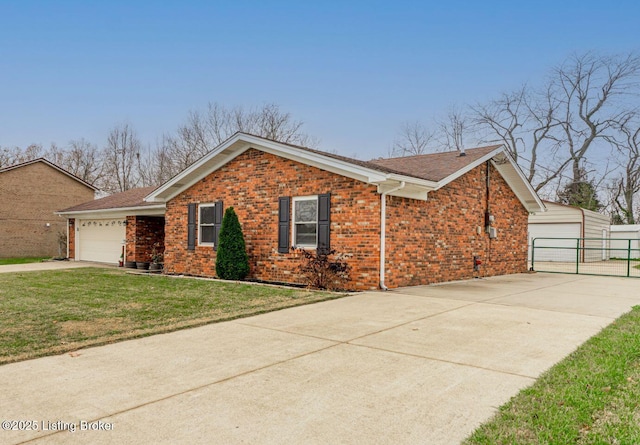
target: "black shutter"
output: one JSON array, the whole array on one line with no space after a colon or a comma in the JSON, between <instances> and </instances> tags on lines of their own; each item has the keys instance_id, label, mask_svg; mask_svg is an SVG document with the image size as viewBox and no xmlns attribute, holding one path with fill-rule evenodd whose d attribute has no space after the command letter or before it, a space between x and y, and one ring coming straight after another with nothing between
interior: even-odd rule
<instances>
[{"instance_id":1,"label":"black shutter","mask_svg":"<svg viewBox=\"0 0 640 445\"><path fill-rule=\"evenodd\" d=\"M280 197L279 200L278 232L278 253L288 253L290 244L289 240L290 228L290 197Z\"/></svg>"},{"instance_id":2,"label":"black shutter","mask_svg":"<svg viewBox=\"0 0 640 445\"><path fill-rule=\"evenodd\" d=\"M214 210L214 221L213 250L217 250L219 235L222 223L223 215L223 201L219 201L215 203Z\"/></svg>"},{"instance_id":3,"label":"black shutter","mask_svg":"<svg viewBox=\"0 0 640 445\"><path fill-rule=\"evenodd\" d=\"M330 249L330 193L318 195L318 244L317 248L320 253L328 253Z\"/></svg>"},{"instance_id":4,"label":"black shutter","mask_svg":"<svg viewBox=\"0 0 640 445\"><path fill-rule=\"evenodd\" d=\"M187 250L195 250L196 238L196 215L197 207L195 203L191 203L193 204L188 204L188 216L187 245L188 243Z\"/></svg>"}]
</instances>

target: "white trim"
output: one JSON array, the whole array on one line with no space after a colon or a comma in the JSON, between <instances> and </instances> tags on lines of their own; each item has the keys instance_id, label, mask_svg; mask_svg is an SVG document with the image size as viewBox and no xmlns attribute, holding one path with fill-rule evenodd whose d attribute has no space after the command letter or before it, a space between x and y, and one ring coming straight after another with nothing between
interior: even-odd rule
<instances>
[{"instance_id":1,"label":"white trim","mask_svg":"<svg viewBox=\"0 0 640 445\"><path fill-rule=\"evenodd\" d=\"M197 246L214 247L214 242L201 242L202 233L200 219L201 221L201 208L213 208L215 213L216 203L199 203L197 206L196 224L196 228L198 232L197 241ZM214 223L208 224L204 227L215 227Z\"/></svg>"},{"instance_id":2,"label":"white trim","mask_svg":"<svg viewBox=\"0 0 640 445\"><path fill-rule=\"evenodd\" d=\"M78 234L80 230L79 227L80 219L76 218L75 221L75 232L74 237L75 235L74 260L76 261L80 261L80 238L79 234Z\"/></svg>"},{"instance_id":3,"label":"white trim","mask_svg":"<svg viewBox=\"0 0 640 445\"><path fill-rule=\"evenodd\" d=\"M252 148L281 157L292 160L364 182L374 184L382 182L388 179L388 174L377 170L357 165L347 161L333 158L320 153L305 150L292 146L272 141L259 137L242 133L236 134L147 196L144 201L153 202L166 202L235 158L248 149ZM424 180L414 178L419 184L425 184Z\"/></svg>"},{"instance_id":4,"label":"white trim","mask_svg":"<svg viewBox=\"0 0 640 445\"><path fill-rule=\"evenodd\" d=\"M501 153L504 153L504 146L501 146L481 157L450 175L439 181L438 181L437 185L436 190L441 188L459 178L465 174Z\"/></svg>"},{"instance_id":5,"label":"white trim","mask_svg":"<svg viewBox=\"0 0 640 445\"><path fill-rule=\"evenodd\" d=\"M293 248L312 249L317 249L318 235L318 213L319 209L318 200L318 195L308 195L306 196L300 196L292 197L291 218L291 244ZM311 245L303 244L296 244L296 231L295 208L295 203L298 201L314 201L315 199L316 205L316 240L315 244ZM312 222L300 222L300 224L309 224Z\"/></svg>"},{"instance_id":6,"label":"white trim","mask_svg":"<svg viewBox=\"0 0 640 445\"><path fill-rule=\"evenodd\" d=\"M403 181L406 186L400 189L386 193L390 195L425 200L429 192L443 187L489 160L505 179L525 208L531 213L545 210L544 205L504 146L500 146L441 180L436 182L396 173L389 173L312 151L243 133L237 133L206 155L145 197L146 202L167 202L182 192L249 149L252 148L287 159L292 160L346 177L378 186L378 193L384 193L384 185L392 185Z\"/></svg>"},{"instance_id":7,"label":"white trim","mask_svg":"<svg viewBox=\"0 0 640 445\"><path fill-rule=\"evenodd\" d=\"M80 217L85 218L107 218L123 216L164 216L166 209L165 203L153 205L104 209L78 211L62 212L54 212L58 215L64 216L68 218L76 218Z\"/></svg>"}]
</instances>

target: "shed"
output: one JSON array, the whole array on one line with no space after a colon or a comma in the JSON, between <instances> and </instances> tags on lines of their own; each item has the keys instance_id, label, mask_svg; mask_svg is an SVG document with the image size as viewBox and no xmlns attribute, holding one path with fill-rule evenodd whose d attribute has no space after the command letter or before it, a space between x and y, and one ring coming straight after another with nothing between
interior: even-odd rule
<instances>
[{"instance_id":1,"label":"shed","mask_svg":"<svg viewBox=\"0 0 640 445\"><path fill-rule=\"evenodd\" d=\"M596 212L581 208L548 201L543 201L548 211L531 214L528 219L529 259L531 261L533 240L539 238L563 238L559 240L539 239L535 242L536 247L564 247L568 249L542 249L536 250L535 261L549 261L572 262L576 259L576 248L579 241L582 248L580 260L586 262L601 261L609 258L608 249L608 243L610 224L609 217ZM584 241L577 240L584 237Z\"/></svg>"},{"instance_id":2,"label":"shed","mask_svg":"<svg viewBox=\"0 0 640 445\"><path fill-rule=\"evenodd\" d=\"M630 248L631 250L631 258L636 258L640 257L640 224L635 225L614 225L610 226L610 256L613 258L627 258Z\"/></svg>"}]
</instances>

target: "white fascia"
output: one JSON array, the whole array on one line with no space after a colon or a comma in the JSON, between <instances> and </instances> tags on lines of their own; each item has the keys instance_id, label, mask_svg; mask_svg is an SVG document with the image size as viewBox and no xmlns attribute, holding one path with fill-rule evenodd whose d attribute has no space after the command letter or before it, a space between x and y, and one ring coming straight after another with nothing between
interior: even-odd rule
<instances>
[{"instance_id":1,"label":"white fascia","mask_svg":"<svg viewBox=\"0 0 640 445\"><path fill-rule=\"evenodd\" d=\"M116 208L111 209L91 210L67 212L56 212L56 214L69 218L78 218L82 219L91 218L106 218L132 216L138 215L143 216L164 216L166 209L165 204L157 204L159 205L154 205L138 207Z\"/></svg>"},{"instance_id":2,"label":"white fascia","mask_svg":"<svg viewBox=\"0 0 640 445\"><path fill-rule=\"evenodd\" d=\"M166 202L247 150L252 148L284 158L295 161L367 183L375 184L386 181L388 175L382 172L353 164L349 162L333 158L317 153L307 151L291 146L245 134L238 134L209 153L147 196L144 201L151 202ZM227 149L232 151L225 156Z\"/></svg>"}]
</instances>

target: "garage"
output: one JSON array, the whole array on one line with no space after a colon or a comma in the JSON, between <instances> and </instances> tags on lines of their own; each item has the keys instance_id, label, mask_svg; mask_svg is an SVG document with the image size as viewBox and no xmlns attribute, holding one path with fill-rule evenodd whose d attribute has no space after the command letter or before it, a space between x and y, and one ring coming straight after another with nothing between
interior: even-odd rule
<instances>
[{"instance_id":1,"label":"garage","mask_svg":"<svg viewBox=\"0 0 640 445\"><path fill-rule=\"evenodd\" d=\"M576 260L576 238L581 238L581 223L555 223L553 224L529 224L529 232L530 260L531 258L531 248L534 239L537 239L535 243L536 248L535 261L557 261L570 262ZM544 249L544 247L565 247L568 249ZM547 238L570 238L561 240L555 239L544 239Z\"/></svg>"},{"instance_id":2,"label":"garage","mask_svg":"<svg viewBox=\"0 0 640 445\"><path fill-rule=\"evenodd\" d=\"M145 202L144 198L156 188L147 186L144 188L132 189L97 199L57 212L61 216L67 218L68 259L79 261L89 261L113 264L118 264L124 249L123 261L140 262L149 262L152 251L164 253L164 222L165 207L163 203Z\"/></svg>"},{"instance_id":3,"label":"garage","mask_svg":"<svg viewBox=\"0 0 640 445\"><path fill-rule=\"evenodd\" d=\"M589 210L548 201L543 201L548 211L531 215L528 220L529 246L529 260L532 260L532 241L537 238L570 238L563 240L540 239L536 241L535 261L575 262L578 254L580 262L592 262L605 260L609 258L608 240L609 236L609 217ZM584 239L581 243L582 250L578 253L576 250L578 237ZM559 247L562 249L547 249L543 247Z\"/></svg>"},{"instance_id":4,"label":"garage","mask_svg":"<svg viewBox=\"0 0 640 445\"><path fill-rule=\"evenodd\" d=\"M76 221L76 256L77 260L102 262L107 263L118 263L126 237L126 218L114 218L110 219L87 219Z\"/></svg>"}]
</instances>

